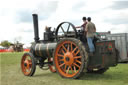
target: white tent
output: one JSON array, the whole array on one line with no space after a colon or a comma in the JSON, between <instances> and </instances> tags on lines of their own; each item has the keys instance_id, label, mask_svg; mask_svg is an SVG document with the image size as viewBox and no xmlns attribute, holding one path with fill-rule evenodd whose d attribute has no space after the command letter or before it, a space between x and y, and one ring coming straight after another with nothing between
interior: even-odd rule
<instances>
[{"instance_id":1,"label":"white tent","mask_svg":"<svg viewBox=\"0 0 128 85\"><path fill-rule=\"evenodd\" d=\"M2 49L6 47L0 46L0 49Z\"/></svg>"}]
</instances>

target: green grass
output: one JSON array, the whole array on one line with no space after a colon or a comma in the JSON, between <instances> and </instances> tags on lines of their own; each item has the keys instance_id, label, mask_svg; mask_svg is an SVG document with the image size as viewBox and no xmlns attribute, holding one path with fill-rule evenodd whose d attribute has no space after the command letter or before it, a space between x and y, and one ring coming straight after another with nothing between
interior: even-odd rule
<instances>
[{"instance_id":1,"label":"green grass","mask_svg":"<svg viewBox=\"0 0 128 85\"><path fill-rule=\"evenodd\" d=\"M28 77L23 75L20 68L20 64L21 56L24 54L22 53L1 53L0 56L0 70L1 74L0 75L1 79L0 81L1 85L128 85L128 64L118 64L118 66L110 68L108 71L101 75L95 74L87 74L85 73L81 78L76 80L77 79L66 79L61 77L56 73L52 73L48 70L42 70L37 67L35 74L33 77Z\"/></svg>"}]
</instances>

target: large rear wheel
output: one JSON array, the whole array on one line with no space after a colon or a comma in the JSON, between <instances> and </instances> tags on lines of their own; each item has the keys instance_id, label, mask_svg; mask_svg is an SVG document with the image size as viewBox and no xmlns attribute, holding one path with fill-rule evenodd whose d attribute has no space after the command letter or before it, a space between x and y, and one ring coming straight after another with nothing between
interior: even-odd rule
<instances>
[{"instance_id":1,"label":"large rear wheel","mask_svg":"<svg viewBox=\"0 0 128 85\"><path fill-rule=\"evenodd\" d=\"M86 65L85 66L85 61L87 61L87 56L86 56L87 54L82 43L80 43L82 42L78 40L73 38L66 38L68 39L64 39L60 41L57 45L55 49L54 56L54 64L57 71L62 77L69 78L76 78L80 77L83 72L84 68Z\"/></svg>"},{"instance_id":2,"label":"large rear wheel","mask_svg":"<svg viewBox=\"0 0 128 85\"><path fill-rule=\"evenodd\" d=\"M24 75L27 76L33 76L34 72L35 74L36 67L36 63L34 57L31 53L24 53L23 57L22 55L21 64L21 69Z\"/></svg>"}]
</instances>

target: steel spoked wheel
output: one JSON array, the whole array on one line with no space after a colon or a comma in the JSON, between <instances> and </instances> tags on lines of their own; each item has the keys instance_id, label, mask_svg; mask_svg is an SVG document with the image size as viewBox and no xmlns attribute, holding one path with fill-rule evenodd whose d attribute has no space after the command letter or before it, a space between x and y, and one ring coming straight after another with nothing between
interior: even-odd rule
<instances>
[{"instance_id":1,"label":"steel spoked wheel","mask_svg":"<svg viewBox=\"0 0 128 85\"><path fill-rule=\"evenodd\" d=\"M57 46L54 53L54 63L57 71L62 77L71 78L78 78L82 73L85 66L85 50L81 47L83 46L81 42L76 39L65 39L61 41L60 41Z\"/></svg>"},{"instance_id":2,"label":"steel spoked wheel","mask_svg":"<svg viewBox=\"0 0 128 85\"><path fill-rule=\"evenodd\" d=\"M48 65L51 72L56 73L56 70L54 65L53 64L53 59L54 58L48 58L48 62L51 62L52 64L50 65L51 64Z\"/></svg>"},{"instance_id":3,"label":"steel spoked wheel","mask_svg":"<svg viewBox=\"0 0 128 85\"><path fill-rule=\"evenodd\" d=\"M21 69L24 75L27 76L33 76L33 75L35 72L36 68L36 64L34 58L34 56L30 53L26 53L22 56L21 63Z\"/></svg>"},{"instance_id":4,"label":"steel spoked wheel","mask_svg":"<svg viewBox=\"0 0 128 85\"><path fill-rule=\"evenodd\" d=\"M56 39L58 41L64 38L65 37L71 37L76 38L77 36L77 31L75 27L72 23L68 22L63 22L58 25L55 33Z\"/></svg>"}]
</instances>

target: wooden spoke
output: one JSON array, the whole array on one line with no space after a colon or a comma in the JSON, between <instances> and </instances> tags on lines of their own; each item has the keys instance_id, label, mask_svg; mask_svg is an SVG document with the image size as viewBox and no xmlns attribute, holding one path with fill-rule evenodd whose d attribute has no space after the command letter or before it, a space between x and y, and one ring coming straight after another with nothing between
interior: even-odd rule
<instances>
[{"instance_id":1,"label":"wooden spoke","mask_svg":"<svg viewBox=\"0 0 128 85\"><path fill-rule=\"evenodd\" d=\"M69 66L66 72L68 75L70 67L70 66Z\"/></svg>"},{"instance_id":2,"label":"wooden spoke","mask_svg":"<svg viewBox=\"0 0 128 85\"><path fill-rule=\"evenodd\" d=\"M75 57L80 51L79 49L75 54Z\"/></svg>"},{"instance_id":3,"label":"wooden spoke","mask_svg":"<svg viewBox=\"0 0 128 85\"><path fill-rule=\"evenodd\" d=\"M63 47L66 52L67 50L63 44L62 47Z\"/></svg>"},{"instance_id":4,"label":"wooden spoke","mask_svg":"<svg viewBox=\"0 0 128 85\"><path fill-rule=\"evenodd\" d=\"M66 64L64 63L58 66L61 67Z\"/></svg>"},{"instance_id":5,"label":"wooden spoke","mask_svg":"<svg viewBox=\"0 0 128 85\"><path fill-rule=\"evenodd\" d=\"M68 43L67 51L69 52L69 45Z\"/></svg>"},{"instance_id":6,"label":"wooden spoke","mask_svg":"<svg viewBox=\"0 0 128 85\"><path fill-rule=\"evenodd\" d=\"M64 55L65 53L63 49L62 48L61 50Z\"/></svg>"},{"instance_id":7,"label":"wooden spoke","mask_svg":"<svg viewBox=\"0 0 128 85\"><path fill-rule=\"evenodd\" d=\"M31 68L26 69L29 71L31 71Z\"/></svg>"},{"instance_id":8,"label":"wooden spoke","mask_svg":"<svg viewBox=\"0 0 128 85\"><path fill-rule=\"evenodd\" d=\"M78 47L77 47L71 52L74 53L75 51Z\"/></svg>"},{"instance_id":9,"label":"wooden spoke","mask_svg":"<svg viewBox=\"0 0 128 85\"><path fill-rule=\"evenodd\" d=\"M29 65L32 65L32 62L29 62Z\"/></svg>"},{"instance_id":10,"label":"wooden spoke","mask_svg":"<svg viewBox=\"0 0 128 85\"><path fill-rule=\"evenodd\" d=\"M26 67L24 67L24 69L26 72L28 68Z\"/></svg>"},{"instance_id":11,"label":"wooden spoke","mask_svg":"<svg viewBox=\"0 0 128 85\"><path fill-rule=\"evenodd\" d=\"M73 66L74 68L75 73L76 72L76 68L77 67Z\"/></svg>"},{"instance_id":12,"label":"wooden spoke","mask_svg":"<svg viewBox=\"0 0 128 85\"><path fill-rule=\"evenodd\" d=\"M77 60L75 61L78 62L80 65L81 63L81 61Z\"/></svg>"},{"instance_id":13,"label":"wooden spoke","mask_svg":"<svg viewBox=\"0 0 128 85\"><path fill-rule=\"evenodd\" d=\"M73 68L72 70L72 66L70 66L72 73L74 73Z\"/></svg>"},{"instance_id":14,"label":"wooden spoke","mask_svg":"<svg viewBox=\"0 0 128 85\"><path fill-rule=\"evenodd\" d=\"M77 56L73 58L76 58L74 59L83 58L81 56Z\"/></svg>"},{"instance_id":15,"label":"wooden spoke","mask_svg":"<svg viewBox=\"0 0 128 85\"><path fill-rule=\"evenodd\" d=\"M66 72L67 65L65 65L64 71Z\"/></svg>"},{"instance_id":16,"label":"wooden spoke","mask_svg":"<svg viewBox=\"0 0 128 85\"><path fill-rule=\"evenodd\" d=\"M64 57L64 55L58 54L57 55L57 56Z\"/></svg>"},{"instance_id":17,"label":"wooden spoke","mask_svg":"<svg viewBox=\"0 0 128 85\"><path fill-rule=\"evenodd\" d=\"M32 65L32 61L30 60L28 60L28 64L31 65Z\"/></svg>"},{"instance_id":18,"label":"wooden spoke","mask_svg":"<svg viewBox=\"0 0 128 85\"><path fill-rule=\"evenodd\" d=\"M80 66L75 63L73 63L76 67L80 68Z\"/></svg>"},{"instance_id":19,"label":"wooden spoke","mask_svg":"<svg viewBox=\"0 0 128 85\"><path fill-rule=\"evenodd\" d=\"M64 61L64 59L59 59L59 61Z\"/></svg>"}]
</instances>

